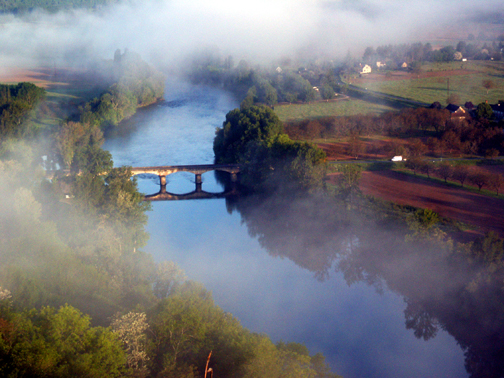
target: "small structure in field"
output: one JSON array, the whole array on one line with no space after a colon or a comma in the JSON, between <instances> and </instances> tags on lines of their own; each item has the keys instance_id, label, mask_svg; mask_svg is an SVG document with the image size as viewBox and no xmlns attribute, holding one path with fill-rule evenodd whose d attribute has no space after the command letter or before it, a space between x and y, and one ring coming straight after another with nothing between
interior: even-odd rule
<instances>
[{"instance_id":1,"label":"small structure in field","mask_svg":"<svg viewBox=\"0 0 504 378\"><path fill-rule=\"evenodd\" d=\"M370 66L366 64L366 65L363 66L361 71L360 74L364 74L371 73L372 70Z\"/></svg>"},{"instance_id":2,"label":"small structure in field","mask_svg":"<svg viewBox=\"0 0 504 378\"><path fill-rule=\"evenodd\" d=\"M468 114L463 108L458 105L453 104L449 104L446 108L449 112L450 110L452 120L455 119L465 119Z\"/></svg>"}]
</instances>

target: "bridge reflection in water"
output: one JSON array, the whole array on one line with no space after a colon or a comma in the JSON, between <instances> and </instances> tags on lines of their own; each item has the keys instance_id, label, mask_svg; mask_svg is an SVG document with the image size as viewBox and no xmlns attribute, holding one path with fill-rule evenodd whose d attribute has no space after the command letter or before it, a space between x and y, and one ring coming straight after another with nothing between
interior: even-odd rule
<instances>
[{"instance_id":1,"label":"bridge reflection in water","mask_svg":"<svg viewBox=\"0 0 504 378\"><path fill-rule=\"evenodd\" d=\"M153 174L158 176L160 180L160 191L155 194L145 196L143 200L154 201L181 200L200 199L210 199L223 198L232 195L238 194L236 187L237 175L241 169L240 165L232 164L225 165L194 165L172 166L142 167L135 167L131 168L132 175L147 174ZM202 190L202 183L201 174L210 171L223 171L231 174L231 189L221 193L215 193L207 192ZM167 182L165 177L176 172L189 172L195 174L195 181L196 187L194 191L183 194L177 194L166 191Z\"/></svg>"}]
</instances>

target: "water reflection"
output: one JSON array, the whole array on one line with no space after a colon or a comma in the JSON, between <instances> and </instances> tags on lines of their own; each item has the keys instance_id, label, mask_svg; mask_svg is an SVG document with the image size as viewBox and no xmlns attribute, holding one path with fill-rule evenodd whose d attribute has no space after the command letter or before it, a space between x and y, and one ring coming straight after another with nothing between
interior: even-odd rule
<instances>
[{"instance_id":1,"label":"water reflection","mask_svg":"<svg viewBox=\"0 0 504 378\"><path fill-rule=\"evenodd\" d=\"M402 296L408 306L404 311L406 329L411 330L417 338L427 341L434 338L442 328L454 337L464 352L466 371L473 377L502 377L504 373L504 294L502 273L494 274L497 266L483 272L484 266L476 265L464 253L466 248L453 248L452 244L439 237L424 235L420 238L404 237L412 231L404 224L385 214L378 213L364 200L350 211L347 204L324 195L300 198L283 194L279 195L230 198L226 202L229 211L239 213L249 232L270 255L288 258L299 266L312 272L318 280L328 280L331 274L342 273L347 285L363 282L372 286L379 292L390 289Z\"/></svg>"}]
</instances>

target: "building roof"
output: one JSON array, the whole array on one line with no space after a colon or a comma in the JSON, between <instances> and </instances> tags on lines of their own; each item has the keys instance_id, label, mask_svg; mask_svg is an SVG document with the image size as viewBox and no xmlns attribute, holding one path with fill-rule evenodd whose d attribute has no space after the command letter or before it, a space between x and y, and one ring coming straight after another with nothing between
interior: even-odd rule
<instances>
[{"instance_id":1,"label":"building roof","mask_svg":"<svg viewBox=\"0 0 504 378\"><path fill-rule=\"evenodd\" d=\"M491 107L494 112L504 112L504 103L500 103L500 102L497 104L490 104Z\"/></svg>"},{"instance_id":2,"label":"building roof","mask_svg":"<svg viewBox=\"0 0 504 378\"><path fill-rule=\"evenodd\" d=\"M445 108L448 110L452 113L458 112L462 111L461 112L465 113L465 111L459 106L454 104L450 104Z\"/></svg>"}]
</instances>

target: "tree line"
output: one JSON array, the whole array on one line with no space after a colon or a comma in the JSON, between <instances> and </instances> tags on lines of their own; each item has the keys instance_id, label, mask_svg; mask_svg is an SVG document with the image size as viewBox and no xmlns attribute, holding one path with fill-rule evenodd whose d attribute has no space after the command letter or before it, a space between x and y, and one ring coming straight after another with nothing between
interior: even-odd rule
<instances>
[{"instance_id":1,"label":"tree line","mask_svg":"<svg viewBox=\"0 0 504 378\"><path fill-rule=\"evenodd\" d=\"M478 188L478 192L484 187L495 192L497 196L504 188L504 177L502 174L489 172L486 170L476 167L469 167L465 165L454 165L447 162L435 164L427 159L411 158L406 163L406 167L412 170L415 174L418 172L425 174L430 178L431 175L444 179L445 183L449 180L459 182L463 188L464 183L469 183Z\"/></svg>"},{"instance_id":2,"label":"tree line","mask_svg":"<svg viewBox=\"0 0 504 378\"><path fill-rule=\"evenodd\" d=\"M278 103L307 102L323 99L332 99L341 88L336 78L333 64L328 64L321 67L314 68L317 73L303 66L294 67L290 60L285 60L277 66L272 64L269 68L251 64L245 60L241 60L235 67L232 56L223 58L218 51L208 49L189 56L188 61L183 70L184 75L193 82L214 85L221 85L234 93L240 98L244 100L246 106L264 104L272 106Z\"/></svg>"},{"instance_id":3,"label":"tree line","mask_svg":"<svg viewBox=\"0 0 504 378\"><path fill-rule=\"evenodd\" d=\"M19 13L28 12L37 9L44 9L50 11L55 11L63 9L80 8L94 8L119 2L117 0L4 0L0 2L0 12L6 12Z\"/></svg>"},{"instance_id":4,"label":"tree line","mask_svg":"<svg viewBox=\"0 0 504 378\"><path fill-rule=\"evenodd\" d=\"M134 115L138 107L144 107L152 104L162 99L164 93L165 79L164 75L141 59L139 54L126 50L123 54L119 49L115 52L113 61L105 61L94 70L111 85L99 97L88 102L80 108L79 122L100 126L103 129L115 126L124 119Z\"/></svg>"},{"instance_id":5,"label":"tree line","mask_svg":"<svg viewBox=\"0 0 504 378\"><path fill-rule=\"evenodd\" d=\"M492 60L499 61L503 58L501 50L504 46L504 35L501 35L497 40L491 41L487 41L484 35L478 40L470 37L468 42L464 41L459 41L456 46L449 45L435 50L430 43L423 44L419 42L411 44L390 45L382 45L375 48L370 46L365 49L362 58L365 63L374 64L378 61L383 63L387 62L387 69L391 69L398 68L398 64L405 62L409 63L426 61L435 62L448 62L465 58L475 60Z\"/></svg>"},{"instance_id":6,"label":"tree line","mask_svg":"<svg viewBox=\"0 0 504 378\"><path fill-rule=\"evenodd\" d=\"M341 117L324 117L312 120L290 121L285 122L285 130L290 137L296 140L309 140L321 138L348 137L348 148L347 153L357 158L365 153L372 154L387 154L393 156L399 155L407 157L416 157L428 154L432 156L443 156L447 154L456 156L465 154L494 157L504 154L504 138L502 134L502 123L489 120L484 116L464 120L452 119L450 112L446 109L426 108L404 109L399 112L389 112L379 115L361 115ZM409 142L405 143L390 142L382 143L377 141L366 148L361 138L372 135L379 135L391 137L409 138Z\"/></svg>"}]
</instances>

